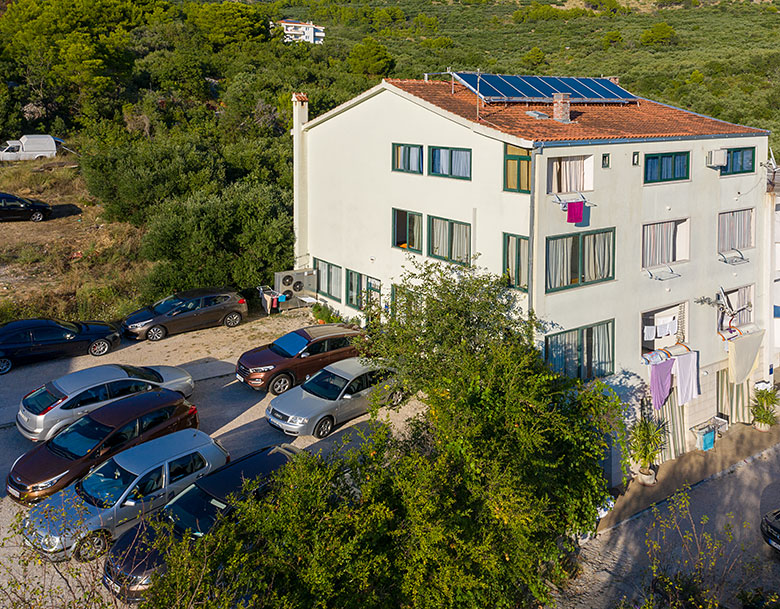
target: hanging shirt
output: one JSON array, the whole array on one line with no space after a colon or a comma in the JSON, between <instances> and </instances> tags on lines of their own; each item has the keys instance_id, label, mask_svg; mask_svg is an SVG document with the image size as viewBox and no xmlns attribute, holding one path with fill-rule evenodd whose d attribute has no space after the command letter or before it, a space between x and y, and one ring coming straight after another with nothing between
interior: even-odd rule
<instances>
[{"instance_id":1,"label":"hanging shirt","mask_svg":"<svg viewBox=\"0 0 780 609\"><path fill-rule=\"evenodd\" d=\"M668 397L671 389L671 382L672 368L674 364L673 358L650 366L650 388L653 405L656 410L660 410Z\"/></svg>"}]
</instances>

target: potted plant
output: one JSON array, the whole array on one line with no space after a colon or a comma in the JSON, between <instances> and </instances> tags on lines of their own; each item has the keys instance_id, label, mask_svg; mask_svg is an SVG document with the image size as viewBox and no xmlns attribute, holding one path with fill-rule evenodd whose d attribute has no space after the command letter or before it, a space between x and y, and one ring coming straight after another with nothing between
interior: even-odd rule
<instances>
[{"instance_id":1,"label":"potted plant","mask_svg":"<svg viewBox=\"0 0 780 609\"><path fill-rule=\"evenodd\" d=\"M777 423L776 407L780 401L777 392L773 389L756 389L751 404L751 412L753 416L753 424L754 428L760 431L765 432Z\"/></svg>"},{"instance_id":2,"label":"potted plant","mask_svg":"<svg viewBox=\"0 0 780 609\"><path fill-rule=\"evenodd\" d=\"M631 428L629 432L629 444L631 457L637 461L639 465L638 480L642 485L651 486L656 483L656 471L651 467L666 445L668 430L668 424L662 419L658 419L642 416Z\"/></svg>"}]
</instances>

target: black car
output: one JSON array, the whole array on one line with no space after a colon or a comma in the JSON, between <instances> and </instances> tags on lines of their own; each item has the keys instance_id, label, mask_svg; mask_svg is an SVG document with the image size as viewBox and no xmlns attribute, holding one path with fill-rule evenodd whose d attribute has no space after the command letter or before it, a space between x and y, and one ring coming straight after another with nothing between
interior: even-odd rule
<instances>
[{"instance_id":1,"label":"black car","mask_svg":"<svg viewBox=\"0 0 780 609\"><path fill-rule=\"evenodd\" d=\"M236 327L246 317L248 310L246 300L235 291L218 289L198 289L177 293L129 315L122 323L122 329L125 335L134 339L146 338L153 341L159 340L170 334L224 324L229 327Z\"/></svg>"},{"instance_id":2,"label":"black car","mask_svg":"<svg viewBox=\"0 0 780 609\"><path fill-rule=\"evenodd\" d=\"M89 353L94 356L102 356L120 344L121 337L118 329L112 324L97 321L83 322L73 322L51 319L30 319L10 322L0 325L0 375L7 373L17 364L33 362L64 356L71 356Z\"/></svg>"},{"instance_id":3,"label":"black car","mask_svg":"<svg viewBox=\"0 0 780 609\"><path fill-rule=\"evenodd\" d=\"M47 218L51 215L52 209L48 204L38 201L34 201L6 193L0 193L0 220L30 220L34 222L38 222Z\"/></svg>"},{"instance_id":4,"label":"black car","mask_svg":"<svg viewBox=\"0 0 780 609\"><path fill-rule=\"evenodd\" d=\"M763 538L768 545L773 548L776 552L780 553L780 510L773 510L763 516L760 528L761 533Z\"/></svg>"},{"instance_id":5,"label":"black car","mask_svg":"<svg viewBox=\"0 0 780 609\"><path fill-rule=\"evenodd\" d=\"M231 504L232 499L241 493L244 481L258 479L267 480L271 474L290 460L300 450L287 443L261 449L225 465L197 481L162 508L159 517L172 523L173 533L181 539L187 532L194 537L199 537L209 532L219 518L226 518L234 508ZM119 537L113 545L105 562L103 583L113 594L127 601L139 600L149 587L152 574L165 570L164 557L154 549L155 527L143 521ZM259 496L268 486L261 483L255 491Z\"/></svg>"}]
</instances>

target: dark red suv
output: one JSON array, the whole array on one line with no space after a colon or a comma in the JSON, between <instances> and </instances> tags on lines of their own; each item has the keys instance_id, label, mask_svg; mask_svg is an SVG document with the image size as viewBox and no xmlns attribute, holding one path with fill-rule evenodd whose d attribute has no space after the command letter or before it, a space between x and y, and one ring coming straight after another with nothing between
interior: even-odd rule
<instances>
[{"instance_id":1,"label":"dark red suv","mask_svg":"<svg viewBox=\"0 0 780 609\"><path fill-rule=\"evenodd\" d=\"M266 389L275 395L279 395L329 364L348 358L357 356L357 351L350 341L361 334L360 330L344 324L320 324L296 330L276 339L273 343L250 350L241 355L236 366L236 375L237 379L255 389Z\"/></svg>"}]
</instances>

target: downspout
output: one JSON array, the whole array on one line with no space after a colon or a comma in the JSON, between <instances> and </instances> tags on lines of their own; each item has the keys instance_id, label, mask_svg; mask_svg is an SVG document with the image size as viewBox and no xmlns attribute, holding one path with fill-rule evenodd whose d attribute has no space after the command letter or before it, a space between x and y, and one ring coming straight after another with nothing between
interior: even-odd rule
<instances>
[{"instance_id":1,"label":"downspout","mask_svg":"<svg viewBox=\"0 0 780 609\"><path fill-rule=\"evenodd\" d=\"M534 290L534 257L536 239L535 212L537 195L535 186L536 182L536 172L537 158L543 150L543 142L538 145L534 145L531 151L530 183L529 187L530 191L529 229L528 260L528 310L531 312L536 310L537 299Z\"/></svg>"}]
</instances>

